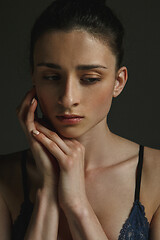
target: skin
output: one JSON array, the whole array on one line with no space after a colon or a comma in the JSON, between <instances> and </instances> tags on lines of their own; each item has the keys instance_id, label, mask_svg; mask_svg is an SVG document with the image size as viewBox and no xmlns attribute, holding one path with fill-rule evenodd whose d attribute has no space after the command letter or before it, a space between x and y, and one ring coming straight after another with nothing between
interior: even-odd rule
<instances>
[{"instance_id":1,"label":"skin","mask_svg":"<svg viewBox=\"0 0 160 240\"><path fill-rule=\"evenodd\" d=\"M100 156L104 154L104 143L108 146L107 153L111 143L114 141L114 137L108 128L106 123L107 115L110 109L112 100L113 97L117 97L123 89L127 80L127 70L125 66L116 71L116 58L109 47L103 44L86 32L80 31L73 31L68 33L60 32L46 34L36 43L34 58L34 72L32 77L33 83L36 87L36 91L42 111L54 126L58 133L64 137L69 138L75 138L85 146L85 164L87 169L97 166L97 158L104 159ZM73 126L63 125L58 122L56 118L57 114L72 113L84 116L83 121L78 125ZM61 66L62 70L57 70L45 67L46 66L38 67L36 66L42 62L56 63ZM92 65L90 64L101 65L106 68L98 68L87 70L78 70L76 69L78 65ZM43 79L43 76L54 76L59 75L61 79L57 85L56 81ZM98 78L101 80L91 84L84 80L87 78Z\"/></svg>"},{"instance_id":2,"label":"skin","mask_svg":"<svg viewBox=\"0 0 160 240\"><path fill-rule=\"evenodd\" d=\"M127 71L126 66L116 70L116 58L109 46L94 38L85 31L71 31L69 32L52 32L44 34L36 43L34 54L34 71L32 75L32 83L36 86L27 93L17 111L18 118L29 142L31 151L28 155L28 171L31 188L30 192L38 191L30 196L35 204L34 212L27 232L25 240L34 239L57 239L57 232L59 229L60 239L89 240L113 240L118 239L120 229L130 212L133 203L134 193L135 174L138 160L139 145L113 134L109 129L107 123L107 116L110 109L113 97L117 97L122 92L127 80ZM153 150L145 147L140 200L145 207L146 216L152 227L151 240L158 240L160 236L159 227L159 204L160 194L159 184L160 180L159 175L160 167L159 160L160 154L158 150ZM75 125L62 124L57 120L56 116L63 113L76 114L84 117L80 123ZM3 191L7 204L6 206L0 194L0 209L5 217L0 223L6 228L9 217L6 210L8 205L12 216L16 205L8 202L11 197L6 195L4 189ZM35 111L37 107L36 95L42 111L49 124L39 119L35 119ZM103 65L106 68L94 68L87 70L78 69L78 65L94 65ZM50 63L58 64L62 69L55 69L44 66L36 66L41 63ZM89 78L101 78L93 83L88 82ZM5 172L3 166L1 171ZM151 167L156 164L156 168ZM7 228L4 233L8 232Z\"/></svg>"},{"instance_id":3,"label":"skin","mask_svg":"<svg viewBox=\"0 0 160 240\"><path fill-rule=\"evenodd\" d=\"M90 36L87 32L77 31L73 31L68 33L61 32L49 33L40 38L36 44L34 55L34 70L32 78L33 83L36 89L36 93L43 113L49 120L54 127L58 135L52 137L52 131L50 132L42 128L39 124L35 124L37 130L40 130L41 134L35 135L36 139L42 143L57 160L60 168L59 191L59 201L62 208L64 209L74 205L78 202L87 202L85 191L85 185L84 176L86 171L92 166L97 164L97 160L103 153L104 147L96 146L94 151L89 151L98 141L100 144L114 141L113 137L108 128L106 122L107 115L111 106L112 98L118 96L122 90L127 80L127 69L124 67L115 73L116 59L109 47L104 45L96 39ZM84 117L81 123L74 125L68 125L57 122L56 116L60 114L76 114ZM96 68L88 70L77 70L79 65L94 65L92 64L105 66L102 68ZM54 69L43 66L38 66L42 63L58 64L61 68L61 70ZM99 78L101 81L88 82L88 78ZM67 186L72 186L73 194L70 193L70 189L66 192ZM73 170L66 176L66 170L70 169L70 164ZM79 159L79 165L76 166L74 156ZM77 179L77 184L72 180ZM57 142L55 147L53 141ZM52 80L55 76L57 80ZM66 138L71 139L69 142ZM58 136L60 134L62 138Z\"/></svg>"}]
</instances>

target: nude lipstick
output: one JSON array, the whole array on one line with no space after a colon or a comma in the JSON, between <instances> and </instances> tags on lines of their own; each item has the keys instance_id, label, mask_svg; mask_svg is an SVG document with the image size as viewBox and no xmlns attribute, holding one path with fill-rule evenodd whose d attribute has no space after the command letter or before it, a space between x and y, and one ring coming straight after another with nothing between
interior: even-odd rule
<instances>
[{"instance_id":1,"label":"nude lipstick","mask_svg":"<svg viewBox=\"0 0 160 240\"><path fill-rule=\"evenodd\" d=\"M61 123L73 125L73 124L77 124L82 121L82 120L84 117L77 115L74 114L70 115L67 114L63 115L57 116L57 118Z\"/></svg>"}]
</instances>

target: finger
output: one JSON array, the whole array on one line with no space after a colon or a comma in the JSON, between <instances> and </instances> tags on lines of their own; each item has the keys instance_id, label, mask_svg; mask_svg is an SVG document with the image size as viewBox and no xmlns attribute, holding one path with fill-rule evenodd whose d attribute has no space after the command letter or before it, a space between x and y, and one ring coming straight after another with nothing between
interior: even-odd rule
<instances>
[{"instance_id":1,"label":"finger","mask_svg":"<svg viewBox=\"0 0 160 240\"><path fill-rule=\"evenodd\" d=\"M48 138L52 141L56 143L59 148L66 154L69 155L71 150L70 149L68 145L59 137L61 136L58 136L58 134L48 129L36 121L35 120L35 125L36 129L40 131L42 133Z\"/></svg>"},{"instance_id":2,"label":"finger","mask_svg":"<svg viewBox=\"0 0 160 240\"><path fill-rule=\"evenodd\" d=\"M33 144L34 141L35 143L35 140L32 135L31 132L34 128L35 130L34 121L34 113L37 106L37 101L32 97L35 97L36 93L36 91L34 87L29 91L28 91L23 100L21 104L21 106L18 115L19 120L22 127L25 133L27 138L28 138L29 142ZM39 144L38 141L36 145ZM33 101L34 99L34 103Z\"/></svg>"},{"instance_id":3,"label":"finger","mask_svg":"<svg viewBox=\"0 0 160 240\"><path fill-rule=\"evenodd\" d=\"M21 101L21 102L17 107L16 109L18 110L22 107L21 106L28 94L30 94L30 92L35 91L35 87L33 87L29 90L28 90Z\"/></svg>"},{"instance_id":4,"label":"finger","mask_svg":"<svg viewBox=\"0 0 160 240\"><path fill-rule=\"evenodd\" d=\"M34 130L36 130L35 124L34 123L35 119L35 115L34 115L37 105L37 100L35 99L34 98L32 102L31 100L31 103L29 107L29 110L28 110L26 118L22 125L23 125L24 130L29 141L33 148L33 144L35 146L39 145L38 141L36 141L36 140L33 136L31 132Z\"/></svg>"},{"instance_id":5,"label":"finger","mask_svg":"<svg viewBox=\"0 0 160 240\"><path fill-rule=\"evenodd\" d=\"M37 131L33 131L32 133L35 139L45 146L46 149L57 159L59 164L61 167L65 166L66 159L66 155L59 147L56 143L57 142L55 142L51 140L42 133L40 133L40 132L36 130Z\"/></svg>"},{"instance_id":6,"label":"finger","mask_svg":"<svg viewBox=\"0 0 160 240\"><path fill-rule=\"evenodd\" d=\"M25 123L27 128L30 133L31 133L32 130L36 130L35 124L34 120L35 122L35 111L37 107L37 100L34 98L33 98L30 104L29 109L27 114Z\"/></svg>"},{"instance_id":7,"label":"finger","mask_svg":"<svg viewBox=\"0 0 160 240\"><path fill-rule=\"evenodd\" d=\"M16 110L19 119L22 120L24 120L25 116L29 106L30 106L30 103L35 95L36 95L36 90L34 86L31 90L26 93L23 99L20 104L17 108L17 112Z\"/></svg>"}]
</instances>

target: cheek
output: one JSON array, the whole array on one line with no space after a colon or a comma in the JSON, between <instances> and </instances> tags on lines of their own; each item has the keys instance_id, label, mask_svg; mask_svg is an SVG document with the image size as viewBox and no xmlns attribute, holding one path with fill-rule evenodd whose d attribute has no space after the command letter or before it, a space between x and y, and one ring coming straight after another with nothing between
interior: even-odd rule
<instances>
[{"instance_id":1,"label":"cheek","mask_svg":"<svg viewBox=\"0 0 160 240\"><path fill-rule=\"evenodd\" d=\"M102 88L99 92L98 94L98 91L97 91L92 98L91 105L92 103L93 108L99 112L104 111L105 109L106 114L109 110L112 102L113 94L113 86L109 86L111 87L103 88L102 86ZM101 90L104 89L103 91Z\"/></svg>"},{"instance_id":2,"label":"cheek","mask_svg":"<svg viewBox=\"0 0 160 240\"><path fill-rule=\"evenodd\" d=\"M40 107L42 112L46 115L47 115L47 114L51 109L52 111L52 109L54 105L56 100L55 99L53 92L50 93L46 88L46 91L44 87L43 89L41 88L37 88L36 91Z\"/></svg>"}]
</instances>

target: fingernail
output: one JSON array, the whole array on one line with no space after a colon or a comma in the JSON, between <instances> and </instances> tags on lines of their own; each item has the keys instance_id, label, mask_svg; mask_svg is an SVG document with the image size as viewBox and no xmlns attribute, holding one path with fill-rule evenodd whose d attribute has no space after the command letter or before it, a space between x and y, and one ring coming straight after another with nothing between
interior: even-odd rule
<instances>
[{"instance_id":1,"label":"fingernail","mask_svg":"<svg viewBox=\"0 0 160 240\"><path fill-rule=\"evenodd\" d=\"M33 135L39 135L40 132L36 130L34 130L32 131Z\"/></svg>"},{"instance_id":2,"label":"fingernail","mask_svg":"<svg viewBox=\"0 0 160 240\"><path fill-rule=\"evenodd\" d=\"M32 105L35 101L35 98L33 98L31 102Z\"/></svg>"}]
</instances>

